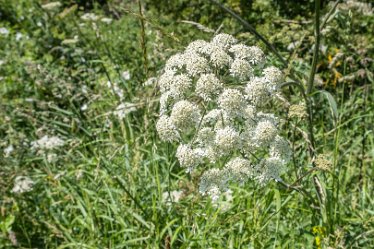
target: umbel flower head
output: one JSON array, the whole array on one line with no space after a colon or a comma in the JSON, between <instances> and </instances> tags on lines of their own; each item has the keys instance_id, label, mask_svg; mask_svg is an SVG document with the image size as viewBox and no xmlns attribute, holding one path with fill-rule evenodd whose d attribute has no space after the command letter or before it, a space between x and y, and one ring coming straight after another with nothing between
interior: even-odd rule
<instances>
[{"instance_id":1,"label":"umbel flower head","mask_svg":"<svg viewBox=\"0 0 374 249\"><path fill-rule=\"evenodd\" d=\"M282 72L274 66L267 66L264 54L259 47L240 44L233 36L226 34L217 34L210 42L199 40L191 42L185 50L170 57L165 66L163 74L158 77L158 85L161 93L160 102L160 117L156 125L161 140L179 144L176 154L180 166L185 168L188 173L199 171L201 175L199 190L202 194L210 195L213 200L217 200L222 192L226 191L231 183L236 182L242 184L251 179L263 185L272 180L279 180L292 154L287 140L279 134L279 119L269 112L270 102L280 95L278 86L283 80Z\"/></svg>"}]
</instances>

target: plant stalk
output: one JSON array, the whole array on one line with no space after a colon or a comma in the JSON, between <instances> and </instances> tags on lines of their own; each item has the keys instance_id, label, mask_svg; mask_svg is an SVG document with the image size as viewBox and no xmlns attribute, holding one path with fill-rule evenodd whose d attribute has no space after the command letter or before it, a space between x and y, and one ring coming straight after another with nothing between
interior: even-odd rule
<instances>
[{"instance_id":1,"label":"plant stalk","mask_svg":"<svg viewBox=\"0 0 374 249\"><path fill-rule=\"evenodd\" d=\"M309 80L308 78L307 90L306 94L308 95L312 92L313 88L314 80L316 72L316 68L318 60L318 56L320 43L320 0L315 0L315 43L313 57L312 63L312 67L310 73Z\"/></svg>"},{"instance_id":2,"label":"plant stalk","mask_svg":"<svg viewBox=\"0 0 374 249\"><path fill-rule=\"evenodd\" d=\"M282 63L284 68L287 68L288 66L288 62L284 59L270 42L260 34L257 32L255 28L242 18L231 10L219 2L215 0L209 0L212 2L217 5L222 9L229 14L234 18L238 20L245 28L253 34L265 44L279 59Z\"/></svg>"}]
</instances>

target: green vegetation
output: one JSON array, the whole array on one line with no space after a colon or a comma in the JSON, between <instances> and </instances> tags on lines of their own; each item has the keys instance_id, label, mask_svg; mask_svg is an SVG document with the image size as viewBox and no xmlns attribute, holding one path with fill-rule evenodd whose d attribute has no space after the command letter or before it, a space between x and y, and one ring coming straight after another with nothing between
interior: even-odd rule
<instances>
[{"instance_id":1,"label":"green vegetation","mask_svg":"<svg viewBox=\"0 0 374 249\"><path fill-rule=\"evenodd\" d=\"M374 248L374 125L374 34L374 8L368 3L354 1L322 2L320 10L320 47L315 50L315 3L311 0L295 1L256 0L252 1L229 0L220 2L246 21L274 46L285 63L241 23L213 1L167 0L126 1L112 0L103 1L65 0L58 3L34 0L0 0L0 248L335 248ZM160 141L155 128L159 113L159 93L156 81L147 80L159 75L167 59L195 39L210 40L216 30L233 35L244 44L260 46L268 56L268 62L283 69L289 83L283 89L287 101L292 105L304 100L299 88L308 89L308 82L314 86L305 92L311 121L304 117L288 117L293 107L286 105L273 107L284 120L283 135L291 141L294 155L281 184L274 181L262 187L251 180L242 186L232 185L232 196L223 196L217 205L198 191L199 175L188 175L175 157L176 146ZM34 142L46 136L60 138L64 143L51 149L44 149ZM28 177L33 188L26 192L14 187L20 176ZM312 66L314 50L318 52L314 74ZM171 201L168 195L180 195ZM116 109L121 104L125 111Z\"/></svg>"}]
</instances>

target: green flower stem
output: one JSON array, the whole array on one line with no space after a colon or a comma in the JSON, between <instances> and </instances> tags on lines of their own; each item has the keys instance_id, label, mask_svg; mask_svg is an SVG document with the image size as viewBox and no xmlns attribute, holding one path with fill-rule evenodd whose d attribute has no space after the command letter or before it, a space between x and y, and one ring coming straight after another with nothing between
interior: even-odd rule
<instances>
[{"instance_id":1,"label":"green flower stem","mask_svg":"<svg viewBox=\"0 0 374 249\"><path fill-rule=\"evenodd\" d=\"M315 0L315 43L313 57L312 63L312 67L310 73L309 79L308 81L306 94L308 95L312 92L313 88L314 80L316 72L316 68L318 60L318 56L320 43L320 0Z\"/></svg>"}]
</instances>

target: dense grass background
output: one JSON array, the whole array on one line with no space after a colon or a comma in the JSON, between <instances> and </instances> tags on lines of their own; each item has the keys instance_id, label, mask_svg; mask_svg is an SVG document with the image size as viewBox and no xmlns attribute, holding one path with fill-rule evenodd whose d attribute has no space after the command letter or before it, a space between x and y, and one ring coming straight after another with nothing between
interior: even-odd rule
<instances>
[{"instance_id":1,"label":"dense grass background","mask_svg":"<svg viewBox=\"0 0 374 249\"><path fill-rule=\"evenodd\" d=\"M273 65L283 66L279 60L259 41L219 7L208 1L116 1L61 1L62 6L51 11L42 7L47 1L25 0L0 0L0 27L10 31L0 33L0 248L279 248L374 248L374 199L373 183L374 149L373 34L374 26L373 9L368 5L358 8L344 1L336 7L323 29L313 100L314 129L317 154L326 154L332 165L328 171L317 170L295 183L316 199L315 203L300 193L273 182L263 188L252 181L241 187L233 186L232 198L222 198L218 207L197 192L198 176L185 174L174 157L175 147L160 141L155 131L155 122L158 116L158 92L156 84L145 85L146 80L159 74L167 58L195 39L210 39L216 29L234 35L245 44L262 46ZM229 0L223 3L250 23L276 47L290 65L284 70L303 82L307 81L312 61L313 31L313 1L250 1ZM304 135L308 131L306 120L287 119L287 107L279 106L274 109L285 119L284 134L292 141L295 155L284 180L291 185L312 168ZM55 135L67 141L62 148L41 153L30 150L30 144L44 135ZM16 176L29 176L35 183L32 191L19 194L11 192ZM112 113L120 103L133 103L137 110L120 119ZM312 181L314 174L319 177L326 200L322 205L317 205L317 194ZM291 103L298 103L301 97L295 89L286 89L285 94ZM323 0L321 20L327 17L334 4ZM108 81L117 84L124 94L123 100L107 85ZM172 191L182 191L179 201L164 199ZM96 13L96 21L84 21L81 17L86 13ZM15 150L5 153L11 144ZM131 79L122 76L127 70Z\"/></svg>"}]
</instances>

